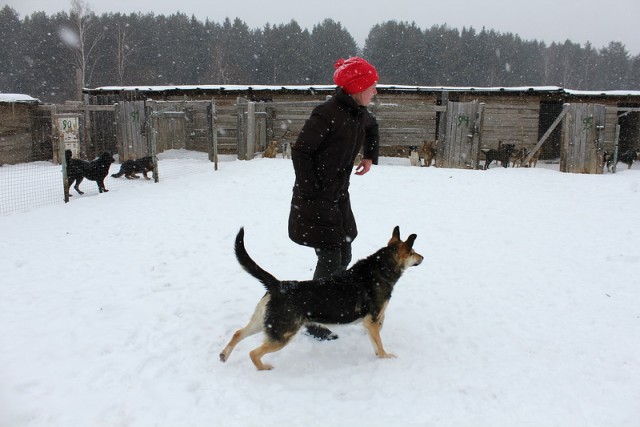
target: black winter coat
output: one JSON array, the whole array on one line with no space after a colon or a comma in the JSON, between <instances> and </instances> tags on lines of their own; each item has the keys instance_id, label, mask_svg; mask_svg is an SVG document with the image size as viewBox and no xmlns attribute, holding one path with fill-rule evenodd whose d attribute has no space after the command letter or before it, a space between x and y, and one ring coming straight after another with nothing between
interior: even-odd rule
<instances>
[{"instance_id":1,"label":"black winter coat","mask_svg":"<svg viewBox=\"0 0 640 427\"><path fill-rule=\"evenodd\" d=\"M292 149L292 160L296 176L289 219L289 236L295 243L316 248L329 248L338 246L347 241L352 241L357 235L356 222L351 208L348 190L355 159L359 151L363 148L363 158L372 160L373 164L378 163L378 123L365 107L360 106L339 88L336 95L314 109L311 115L304 125Z\"/></svg>"}]
</instances>

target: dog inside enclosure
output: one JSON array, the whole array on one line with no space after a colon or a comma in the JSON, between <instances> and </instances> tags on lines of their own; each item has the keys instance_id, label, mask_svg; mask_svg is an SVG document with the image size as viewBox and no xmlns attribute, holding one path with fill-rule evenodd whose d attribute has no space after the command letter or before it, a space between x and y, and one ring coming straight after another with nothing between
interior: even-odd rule
<instances>
[{"instance_id":1,"label":"dog inside enclosure","mask_svg":"<svg viewBox=\"0 0 640 427\"><path fill-rule=\"evenodd\" d=\"M634 162L640 158L640 149L630 149L632 150L627 150L620 154L617 158L615 164L617 165L618 161L627 164L629 170L632 167ZM613 166L613 156L609 155L605 150L605 163L608 171L610 171L611 166Z\"/></svg>"},{"instance_id":2,"label":"dog inside enclosure","mask_svg":"<svg viewBox=\"0 0 640 427\"><path fill-rule=\"evenodd\" d=\"M273 139L267 146L263 153L262 157L265 158L276 158L277 152L277 141Z\"/></svg>"},{"instance_id":3,"label":"dog inside enclosure","mask_svg":"<svg viewBox=\"0 0 640 427\"><path fill-rule=\"evenodd\" d=\"M410 146L409 149L409 155L410 165L413 166L420 166L420 157L418 151L418 147L416 146Z\"/></svg>"},{"instance_id":4,"label":"dog inside enclosure","mask_svg":"<svg viewBox=\"0 0 640 427\"><path fill-rule=\"evenodd\" d=\"M384 349L380 335L386 311L394 286L407 268L421 264L424 257L413 250L416 234L411 234L405 242L400 239L400 228L396 226L387 245L368 257L355 263L351 268L322 279L302 281L281 281L260 267L247 253L244 243L244 228L240 229L235 240L235 251L238 261L245 270L261 282L267 291L258 303L248 324L235 332L229 342L219 355L221 361L226 362L236 345L245 338L261 332L265 335L262 344L250 352L250 358L258 370L271 370L272 366L261 361L263 356L280 350L286 346L301 327L309 323L332 324L348 324L361 321L367 331L376 355L381 358L391 358L396 357Z\"/></svg>"},{"instance_id":5,"label":"dog inside enclosure","mask_svg":"<svg viewBox=\"0 0 640 427\"><path fill-rule=\"evenodd\" d=\"M486 158L484 169L488 169L490 164L495 160L496 162L500 162L504 168L508 167L512 154L516 151L515 144L503 144L500 140L497 149L483 149L481 150L484 154Z\"/></svg>"},{"instance_id":6,"label":"dog inside enclosure","mask_svg":"<svg viewBox=\"0 0 640 427\"><path fill-rule=\"evenodd\" d=\"M124 175L127 179L137 179L140 177L136 174L141 172L145 180L150 180L146 173L152 172L154 168L153 159L151 156L146 156L139 159L133 160L132 159L124 161L121 165L119 172L110 176L118 178Z\"/></svg>"},{"instance_id":7,"label":"dog inside enclosure","mask_svg":"<svg viewBox=\"0 0 640 427\"><path fill-rule=\"evenodd\" d=\"M72 157L72 151L68 149L64 151L67 171L67 179L68 183L66 198L70 197L68 190L75 183L74 188L80 195L85 193L79 189L80 183L86 178L96 182L98 187L99 193L108 192L105 187L104 180L107 176L111 165L115 160L112 154L108 152L104 152L97 158L90 162Z\"/></svg>"},{"instance_id":8,"label":"dog inside enclosure","mask_svg":"<svg viewBox=\"0 0 640 427\"><path fill-rule=\"evenodd\" d=\"M528 149L525 147L520 147L515 150L511 155L511 160L512 166L513 168L517 167L521 167L524 165L524 161L526 158L528 154Z\"/></svg>"},{"instance_id":9,"label":"dog inside enclosure","mask_svg":"<svg viewBox=\"0 0 640 427\"><path fill-rule=\"evenodd\" d=\"M422 156L423 160L423 166L428 167L434 162L435 162L437 142L431 141L424 141L421 151Z\"/></svg>"}]
</instances>

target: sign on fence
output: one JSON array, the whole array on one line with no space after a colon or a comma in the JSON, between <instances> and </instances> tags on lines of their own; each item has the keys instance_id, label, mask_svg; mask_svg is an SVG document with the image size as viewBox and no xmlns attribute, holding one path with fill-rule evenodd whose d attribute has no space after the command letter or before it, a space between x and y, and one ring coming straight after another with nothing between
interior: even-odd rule
<instances>
[{"instance_id":1,"label":"sign on fence","mask_svg":"<svg viewBox=\"0 0 640 427\"><path fill-rule=\"evenodd\" d=\"M63 152L67 149L71 150L74 158L80 158L80 116L76 114L71 114L65 113L63 114L54 114L54 138L59 144L64 146Z\"/></svg>"}]
</instances>

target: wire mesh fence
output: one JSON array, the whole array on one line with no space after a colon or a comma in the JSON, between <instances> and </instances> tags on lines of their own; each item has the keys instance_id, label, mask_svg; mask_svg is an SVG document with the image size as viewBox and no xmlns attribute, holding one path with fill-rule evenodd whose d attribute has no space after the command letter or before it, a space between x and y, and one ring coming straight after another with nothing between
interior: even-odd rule
<instances>
[{"instance_id":1,"label":"wire mesh fence","mask_svg":"<svg viewBox=\"0 0 640 427\"><path fill-rule=\"evenodd\" d=\"M64 192L61 166L44 161L11 165L3 165L0 169L0 214L5 215L15 212L27 211L31 208L59 203L64 203Z\"/></svg>"},{"instance_id":2,"label":"wire mesh fence","mask_svg":"<svg viewBox=\"0 0 640 427\"><path fill-rule=\"evenodd\" d=\"M62 166L48 161L35 162L12 165L3 165L0 169L0 215L7 215L27 211L38 207L65 203ZM207 153L185 150L169 150L158 154L158 168L159 182L175 179L179 177L202 172L214 172L215 168ZM142 173L138 173L139 179L127 179L123 176L118 178L111 176L118 173L121 167L116 155L116 162L111 165L109 172L104 182L107 190L123 190L134 186L154 184L153 179L145 180ZM79 187L84 194L78 194L74 188L70 188L70 196L69 204L73 205L73 199L95 196L100 193L96 182L84 179ZM230 159L236 156L226 156ZM147 176L151 178L151 172Z\"/></svg>"}]
</instances>

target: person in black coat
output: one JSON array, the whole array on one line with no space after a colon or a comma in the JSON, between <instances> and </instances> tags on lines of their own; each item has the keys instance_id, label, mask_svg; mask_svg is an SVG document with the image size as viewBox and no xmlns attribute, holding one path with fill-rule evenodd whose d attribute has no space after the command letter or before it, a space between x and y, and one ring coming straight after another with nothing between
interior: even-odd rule
<instances>
[{"instance_id":1,"label":"person in black coat","mask_svg":"<svg viewBox=\"0 0 640 427\"><path fill-rule=\"evenodd\" d=\"M370 63L360 57L352 57L346 60L338 60L335 65L334 81L338 87L335 95L313 110L292 147L292 161L296 176L293 192L288 226L290 239L299 244L314 248L318 259L313 279L323 278L347 268L351 260L351 244L357 235L357 226L350 202L349 191L350 179L357 154L362 150L364 158L356 168L355 175L365 175L373 164L377 164L379 147L378 124L367 108L376 92L378 73ZM310 334L319 339L334 339L338 337L327 329L314 324L306 329Z\"/></svg>"}]
</instances>

